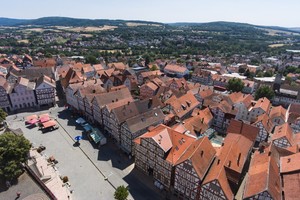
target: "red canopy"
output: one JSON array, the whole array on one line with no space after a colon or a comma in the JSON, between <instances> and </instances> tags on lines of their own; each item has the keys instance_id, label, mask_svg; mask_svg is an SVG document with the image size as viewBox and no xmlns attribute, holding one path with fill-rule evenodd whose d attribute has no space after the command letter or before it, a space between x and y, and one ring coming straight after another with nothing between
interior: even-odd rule
<instances>
[{"instance_id":1,"label":"red canopy","mask_svg":"<svg viewBox=\"0 0 300 200\"><path fill-rule=\"evenodd\" d=\"M44 129L45 128L51 127L56 125L56 121L52 120L42 123Z\"/></svg>"},{"instance_id":2,"label":"red canopy","mask_svg":"<svg viewBox=\"0 0 300 200\"><path fill-rule=\"evenodd\" d=\"M36 115L31 115L26 117L26 122L28 122L28 124L31 120L36 119L39 117Z\"/></svg>"},{"instance_id":3,"label":"red canopy","mask_svg":"<svg viewBox=\"0 0 300 200\"><path fill-rule=\"evenodd\" d=\"M37 119L33 119L27 122L30 124L34 124L38 122L38 120Z\"/></svg>"},{"instance_id":4,"label":"red canopy","mask_svg":"<svg viewBox=\"0 0 300 200\"><path fill-rule=\"evenodd\" d=\"M50 120L49 116L45 116L45 117L40 118L40 122L42 123L46 122Z\"/></svg>"}]
</instances>

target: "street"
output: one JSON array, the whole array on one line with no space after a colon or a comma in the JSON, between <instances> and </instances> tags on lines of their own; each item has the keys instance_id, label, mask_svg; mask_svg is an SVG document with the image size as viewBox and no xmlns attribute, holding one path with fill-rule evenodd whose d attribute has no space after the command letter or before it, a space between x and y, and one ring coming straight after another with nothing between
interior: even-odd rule
<instances>
[{"instance_id":1,"label":"street","mask_svg":"<svg viewBox=\"0 0 300 200\"><path fill-rule=\"evenodd\" d=\"M61 108L55 107L47 111L43 111L34 113L17 113L17 120L14 115L7 116L7 121L12 128L21 128L25 137L29 139L35 146L43 145L46 147L45 154L49 156L54 156L58 161L57 167L61 175L68 176L71 184L71 190L75 190L72 196L74 200L97 199L114 199L113 195L116 188L121 185L129 186L130 195L127 199L163 199L163 194L152 184L152 179L134 168L133 159L131 160L108 139L108 143L98 149L87 138L84 134L82 134L83 129L75 123L75 119L71 118L70 112ZM36 127L30 129L25 127L25 123L22 118L32 114L40 114L48 112L54 120L55 117L60 127L60 128L51 132L43 133ZM79 135L84 137L80 142L80 146L76 146L74 138Z\"/></svg>"}]
</instances>

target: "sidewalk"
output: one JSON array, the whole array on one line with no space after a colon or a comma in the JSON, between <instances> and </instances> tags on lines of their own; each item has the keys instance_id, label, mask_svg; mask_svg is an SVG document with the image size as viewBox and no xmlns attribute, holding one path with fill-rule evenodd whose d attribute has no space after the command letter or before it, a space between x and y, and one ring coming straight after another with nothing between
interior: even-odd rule
<instances>
[{"instance_id":1,"label":"sidewalk","mask_svg":"<svg viewBox=\"0 0 300 200\"><path fill-rule=\"evenodd\" d=\"M127 199L164 199L161 191L154 186L152 178L144 174L138 170L134 168L134 159L130 160L124 152L119 149L112 141L112 140L108 138L108 142L104 146L100 146L98 150L95 145L83 136L83 140L80 141L80 145L79 147L89 159L95 166L114 188L123 185L128 186L129 188L130 195ZM58 123L65 129L67 133L73 140L75 142L74 138L78 135L82 135L83 129L75 123L75 119L71 118L69 113L60 113L60 117L57 118Z\"/></svg>"}]
</instances>

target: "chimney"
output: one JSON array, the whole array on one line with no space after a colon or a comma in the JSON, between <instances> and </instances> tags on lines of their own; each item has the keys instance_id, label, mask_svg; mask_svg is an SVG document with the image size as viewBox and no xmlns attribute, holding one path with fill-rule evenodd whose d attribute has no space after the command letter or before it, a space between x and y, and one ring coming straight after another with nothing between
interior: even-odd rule
<instances>
[{"instance_id":1,"label":"chimney","mask_svg":"<svg viewBox=\"0 0 300 200\"><path fill-rule=\"evenodd\" d=\"M239 166L241 155L241 154L240 152L237 160L237 165Z\"/></svg>"},{"instance_id":2,"label":"chimney","mask_svg":"<svg viewBox=\"0 0 300 200\"><path fill-rule=\"evenodd\" d=\"M148 107L148 109L150 109L152 105L153 101L152 98L149 98Z\"/></svg>"},{"instance_id":3,"label":"chimney","mask_svg":"<svg viewBox=\"0 0 300 200\"><path fill-rule=\"evenodd\" d=\"M228 166L229 168L231 165L231 161L229 161Z\"/></svg>"},{"instance_id":4,"label":"chimney","mask_svg":"<svg viewBox=\"0 0 300 200\"><path fill-rule=\"evenodd\" d=\"M269 151L268 154L268 156L271 156L271 151Z\"/></svg>"}]
</instances>

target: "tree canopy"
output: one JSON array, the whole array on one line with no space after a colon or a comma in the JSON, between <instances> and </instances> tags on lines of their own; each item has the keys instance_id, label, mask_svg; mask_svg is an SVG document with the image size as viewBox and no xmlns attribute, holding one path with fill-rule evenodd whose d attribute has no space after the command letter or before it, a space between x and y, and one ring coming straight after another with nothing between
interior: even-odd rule
<instances>
[{"instance_id":1,"label":"tree canopy","mask_svg":"<svg viewBox=\"0 0 300 200\"><path fill-rule=\"evenodd\" d=\"M227 90L234 92L239 92L243 90L244 86L244 84L241 79L240 79L235 78L231 79L228 81Z\"/></svg>"},{"instance_id":2,"label":"tree canopy","mask_svg":"<svg viewBox=\"0 0 300 200\"><path fill-rule=\"evenodd\" d=\"M123 185L121 186L119 186L116 190L114 194L114 198L117 200L126 200L129 194L128 189L128 188Z\"/></svg>"},{"instance_id":3,"label":"tree canopy","mask_svg":"<svg viewBox=\"0 0 300 200\"><path fill-rule=\"evenodd\" d=\"M30 149L31 145L29 141L23 136L19 136L9 132L7 132L1 135L0 136L0 176L4 177L7 180L11 180L18 177L18 176L22 174L22 168L21 163L25 162L27 159L28 153Z\"/></svg>"},{"instance_id":4,"label":"tree canopy","mask_svg":"<svg viewBox=\"0 0 300 200\"><path fill-rule=\"evenodd\" d=\"M256 100L260 98L265 97L269 99L270 100L274 97L275 93L274 93L273 89L267 86L260 86L262 87L258 88L255 94L255 98Z\"/></svg>"},{"instance_id":5,"label":"tree canopy","mask_svg":"<svg viewBox=\"0 0 300 200\"><path fill-rule=\"evenodd\" d=\"M7 115L7 114L1 107L0 110L0 123L1 123L6 119Z\"/></svg>"}]
</instances>

